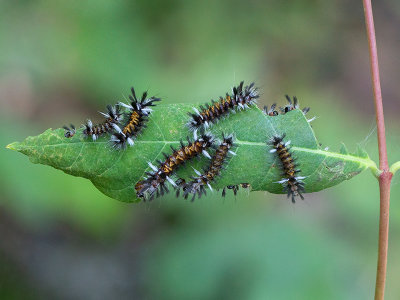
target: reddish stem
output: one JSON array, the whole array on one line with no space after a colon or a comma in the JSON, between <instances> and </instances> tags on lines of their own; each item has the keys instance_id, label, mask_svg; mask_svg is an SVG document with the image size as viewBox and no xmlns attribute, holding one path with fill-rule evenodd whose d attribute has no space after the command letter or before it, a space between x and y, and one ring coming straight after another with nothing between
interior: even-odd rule
<instances>
[{"instance_id":1,"label":"reddish stem","mask_svg":"<svg viewBox=\"0 0 400 300\"><path fill-rule=\"evenodd\" d=\"M382 100L380 80L378 60L375 33L374 23L372 11L371 0L363 0L364 4L364 9L366 26L368 38L370 58L372 81L375 102L376 118L378 138L380 169L384 171L389 169L388 162L386 146L385 128L384 121L384 117Z\"/></svg>"},{"instance_id":2,"label":"reddish stem","mask_svg":"<svg viewBox=\"0 0 400 300\"><path fill-rule=\"evenodd\" d=\"M371 0L363 0L365 19L369 46L371 70L373 90L374 94L379 152L379 165L382 172L379 177L380 197L379 241L378 246L378 259L376 279L375 296L375 300L383 300L384 296L387 262L388 239L389 227L389 214L390 192L390 185L392 177L392 173L389 170L387 154L385 130L383 108L380 81L377 50Z\"/></svg>"},{"instance_id":3,"label":"reddish stem","mask_svg":"<svg viewBox=\"0 0 400 300\"><path fill-rule=\"evenodd\" d=\"M384 298L386 276L387 262L388 243L389 225L389 215L390 193L390 186L392 175L392 173L388 172L384 172L379 176L380 200L380 213L379 232L378 255L377 272L376 276L375 297L376 300L383 300Z\"/></svg>"}]
</instances>

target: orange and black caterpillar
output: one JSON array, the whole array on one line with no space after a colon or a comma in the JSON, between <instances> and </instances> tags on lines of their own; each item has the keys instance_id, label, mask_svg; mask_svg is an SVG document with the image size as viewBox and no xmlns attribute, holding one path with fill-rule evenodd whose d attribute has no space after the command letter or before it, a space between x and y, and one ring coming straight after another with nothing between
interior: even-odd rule
<instances>
[{"instance_id":1,"label":"orange and black caterpillar","mask_svg":"<svg viewBox=\"0 0 400 300\"><path fill-rule=\"evenodd\" d=\"M102 123L94 125L91 120L87 120L86 124L84 126L83 134L87 137L91 137L95 141L99 136L113 131L118 129L118 125L121 120L121 114L119 105L112 106L107 104L107 111L109 112L105 113L99 112L107 119Z\"/></svg>"},{"instance_id":2,"label":"orange and black caterpillar","mask_svg":"<svg viewBox=\"0 0 400 300\"><path fill-rule=\"evenodd\" d=\"M181 140L181 146L179 149L175 149L171 146L173 153L169 155L163 153L165 157L165 161L158 160L159 166L157 169L151 162L148 162L149 166L152 168L153 172L146 172L147 177L143 180L138 182L135 186L137 196L145 200L149 199L150 200L163 194L169 191L166 185L166 179L175 187L177 187L176 183L170 178L174 173L178 167L182 165L187 161L197 156L201 153L207 157L211 158L206 150L214 145L214 137L210 134L206 133L199 138L195 135L193 143L188 137L188 143L186 146Z\"/></svg>"},{"instance_id":3,"label":"orange and black caterpillar","mask_svg":"<svg viewBox=\"0 0 400 300\"><path fill-rule=\"evenodd\" d=\"M236 110L245 109L252 105L256 103L256 99L259 97L258 92L256 87L254 87L254 83L252 83L248 86L243 87L244 82L242 81L237 87L233 87L232 92L232 96L227 93L225 97L220 97L219 101L212 100L211 105L207 104L204 106L206 107L200 106L200 109L194 108L195 113L188 113L191 118L187 124L188 127L193 131L200 129L206 129L214 123L223 117L227 116L231 112L235 112Z\"/></svg>"},{"instance_id":4,"label":"orange and black caterpillar","mask_svg":"<svg viewBox=\"0 0 400 300\"><path fill-rule=\"evenodd\" d=\"M194 201L197 194L199 198L203 195L202 194L206 195L206 186L208 186L212 192L212 188L210 183L216 179L220 174L221 170L224 168L224 164L229 154L235 155L237 154L230 149L234 147L232 134L226 137L223 134L223 140L217 149L214 155L211 160L210 165L205 169L203 174L196 170L195 171L198 177L192 177L193 180L186 184L185 182L182 187L183 191L183 195L186 200L190 193L193 195L191 200ZM179 189L176 195L179 196Z\"/></svg>"},{"instance_id":5,"label":"orange and black caterpillar","mask_svg":"<svg viewBox=\"0 0 400 300\"><path fill-rule=\"evenodd\" d=\"M63 126L63 127L65 130L64 136L67 138L70 138L74 136L76 132L76 129L74 125L72 124L70 124L70 128L66 126Z\"/></svg>"},{"instance_id":6,"label":"orange and black caterpillar","mask_svg":"<svg viewBox=\"0 0 400 300\"><path fill-rule=\"evenodd\" d=\"M153 97L147 98L147 92L144 92L140 100L137 99L135 91L132 86L131 91L132 95L128 96L132 103L130 105L120 102L119 105L123 106L129 109L129 114L125 114L126 122L122 128L116 127L116 132L112 135L111 140L115 147L120 148L124 148L128 142L131 147L134 143L134 138L139 134L142 129L146 127L145 123L149 120L147 118L152 112L151 106L155 106L154 102L161 101L161 99Z\"/></svg>"},{"instance_id":7,"label":"orange and black caterpillar","mask_svg":"<svg viewBox=\"0 0 400 300\"><path fill-rule=\"evenodd\" d=\"M276 108L276 103L275 103L271 105L270 109L268 109L268 106L264 106L264 110L263 108L264 113L270 116L274 116L279 115L279 112L280 111L281 114L285 114L290 111L295 109L299 109L299 105L298 100L296 96L293 97L293 102L292 99L287 95L285 95L286 99L287 99L288 103L285 107L280 107L278 112ZM310 109L311 108L307 107L302 109L303 114L306 114Z\"/></svg>"},{"instance_id":8,"label":"orange and black caterpillar","mask_svg":"<svg viewBox=\"0 0 400 300\"><path fill-rule=\"evenodd\" d=\"M287 196L292 198L292 202L295 203L295 197L298 196L303 200L305 199L302 194L305 190L304 189L304 183L301 181L306 177L297 176L295 175L301 172L292 155L289 148L290 140L285 143L283 141L285 134L281 136L274 136L266 143L273 148L269 151L272 153L276 152L282 164L283 170L283 174L284 178L278 182L284 186L284 190L287 192Z\"/></svg>"}]
</instances>

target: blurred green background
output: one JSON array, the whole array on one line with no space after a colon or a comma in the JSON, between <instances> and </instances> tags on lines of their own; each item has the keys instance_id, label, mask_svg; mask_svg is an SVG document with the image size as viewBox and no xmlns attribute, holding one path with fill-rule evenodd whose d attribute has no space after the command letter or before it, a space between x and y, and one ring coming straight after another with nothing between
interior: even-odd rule
<instances>
[{"instance_id":1,"label":"blurred green background","mask_svg":"<svg viewBox=\"0 0 400 300\"><path fill-rule=\"evenodd\" d=\"M368 52L361 0L309 1L256 0L248 1L0 1L0 143L1 187L0 208L0 299L372 299L375 281L379 206L377 182L368 171L338 186L306 197L294 205L283 195L240 192L238 196L222 199L218 194L202 198L192 203L170 196L149 203L125 204L108 198L95 189L88 180L73 177L46 166L31 164L25 156L3 148L7 144L69 123L80 124L88 117L96 119L106 104L122 100L132 86L163 98L163 102L204 102L223 94L240 81L255 81L261 91L260 106L277 102L282 105L286 94L297 95L303 106L311 106L310 116L317 116L313 127L320 142L335 152L343 141L353 151L357 144L364 145L373 159L377 161L375 120L369 71ZM389 152L391 163L400 158L399 105L400 2L396 0L374 1L375 17ZM400 190L398 174L393 180L387 291L387 299L400 299L400 263L396 255L400 250Z\"/></svg>"}]
</instances>

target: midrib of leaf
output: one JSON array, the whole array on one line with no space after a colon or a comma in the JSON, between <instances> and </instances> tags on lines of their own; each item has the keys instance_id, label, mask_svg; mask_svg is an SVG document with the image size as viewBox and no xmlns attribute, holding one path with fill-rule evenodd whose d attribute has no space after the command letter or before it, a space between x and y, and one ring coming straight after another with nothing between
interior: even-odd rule
<instances>
[{"instance_id":1,"label":"midrib of leaf","mask_svg":"<svg viewBox=\"0 0 400 300\"><path fill-rule=\"evenodd\" d=\"M344 160L353 162L357 162L373 170L377 169L376 163L369 158L363 158L359 157L349 154L344 154L333 152L329 152L324 150L318 149L311 149L302 147L292 146L291 145L290 149L296 151L305 152ZM81 145L88 144L88 142L82 141L83 142L53 144L49 145L31 146L24 145L23 148L36 149L47 147L56 147L76 145L76 146ZM145 141L141 140L134 143L141 144L179 144L181 141L168 141L164 140L156 141ZM235 144L240 145L245 145L266 147L266 143L255 142L239 140L235 139ZM92 142L99 145L109 144L109 142L103 141ZM14 143L7 145L7 148L14 149L13 145Z\"/></svg>"},{"instance_id":2,"label":"midrib of leaf","mask_svg":"<svg viewBox=\"0 0 400 300\"><path fill-rule=\"evenodd\" d=\"M363 158L356 156L348 154L344 154L333 152L329 152L324 150L318 149L310 149L301 147L291 146L290 149L297 151L305 152L310 153L321 155L328 157L332 157L349 161L357 162L364 165L369 168L376 168L375 162L369 158ZM56 147L76 145L81 145L88 144L88 142L77 142L75 143L64 143L48 145L32 146L23 146L24 148L37 149L45 147ZM181 141L137 141L134 143L141 144L179 144ZM266 147L266 143L262 143L245 141L236 140L235 144L239 145L243 145L256 146ZM93 143L101 145L105 144L109 144L109 142L93 142ZM6 147L13 149L12 144L11 144Z\"/></svg>"},{"instance_id":3,"label":"midrib of leaf","mask_svg":"<svg viewBox=\"0 0 400 300\"><path fill-rule=\"evenodd\" d=\"M348 154L347 155L334 152L329 152L324 150L318 149L311 149L300 147L292 146L291 148L292 150L322 155L327 157L331 157L359 163L364 165L369 168L373 169L377 169L375 162L373 161L369 158L363 158L355 156Z\"/></svg>"}]
</instances>

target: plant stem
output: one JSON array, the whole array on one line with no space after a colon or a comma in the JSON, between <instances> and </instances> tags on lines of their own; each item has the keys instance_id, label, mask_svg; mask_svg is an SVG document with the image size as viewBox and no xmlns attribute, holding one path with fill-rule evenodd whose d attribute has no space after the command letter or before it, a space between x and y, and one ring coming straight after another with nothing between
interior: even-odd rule
<instances>
[{"instance_id":1,"label":"plant stem","mask_svg":"<svg viewBox=\"0 0 400 300\"><path fill-rule=\"evenodd\" d=\"M371 0L363 0L364 4L365 19L368 38L370 58L372 81L374 95L376 115L377 131L378 136L379 154L380 169L383 171L388 170L388 160L387 156L386 143L385 130L383 108L381 90L379 71L378 59L376 43L374 24L372 11Z\"/></svg>"},{"instance_id":2,"label":"plant stem","mask_svg":"<svg viewBox=\"0 0 400 300\"><path fill-rule=\"evenodd\" d=\"M390 192L390 186L392 175L392 173L388 172L383 172L379 179L380 197L380 214L379 231L378 258L376 279L375 294L375 300L383 300L384 298L386 276L387 260L388 243L389 223L389 214Z\"/></svg>"},{"instance_id":3,"label":"plant stem","mask_svg":"<svg viewBox=\"0 0 400 300\"><path fill-rule=\"evenodd\" d=\"M389 170L387 154L383 108L380 81L377 50L371 0L363 0L365 19L369 46L371 70L376 116L379 153L379 165L382 172L379 177L380 199L379 239L378 248L378 259L375 292L375 300L383 300L384 296L386 276L388 242L389 220L390 186L392 174Z\"/></svg>"}]
</instances>

